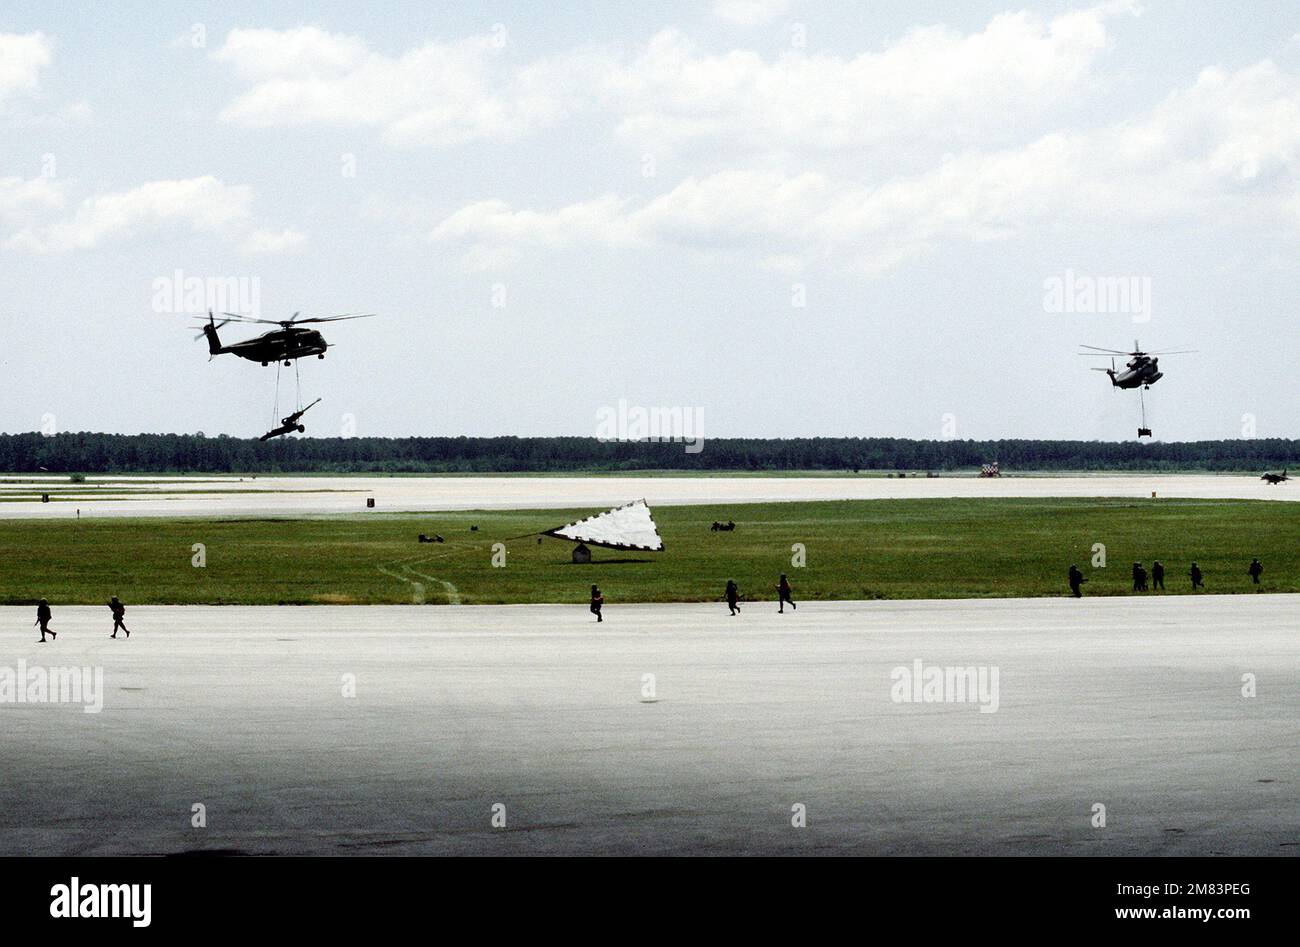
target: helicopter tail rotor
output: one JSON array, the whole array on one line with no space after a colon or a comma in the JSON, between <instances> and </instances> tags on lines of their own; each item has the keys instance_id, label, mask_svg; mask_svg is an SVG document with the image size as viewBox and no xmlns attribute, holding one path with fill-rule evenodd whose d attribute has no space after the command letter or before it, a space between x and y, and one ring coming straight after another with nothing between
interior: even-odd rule
<instances>
[{"instance_id":1,"label":"helicopter tail rotor","mask_svg":"<svg viewBox=\"0 0 1300 947\"><path fill-rule=\"evenodd\" d=\"M225 350L216 331L232 320L226 319L220 324L215 323L212 311L208 311L209 320L207 324L201 326L201 332L194 336L195 341L202 337L206 336L209 344L209 359Z\"/></svg>"},{"instance_id":2,"label":"helicopter tail rotor","mask_svg":"<svg viewBox=\"0 0 1300 947\"><path fill-rule=\"evenodd\" d=\"M1093 367L1090 370L1106 373L1110 379L1113 387L1118 388L1116 377L1117 372L1115 366L1115 362L1113 358L1111 360L1111 369Z\"/></svg>"}]
</instances>

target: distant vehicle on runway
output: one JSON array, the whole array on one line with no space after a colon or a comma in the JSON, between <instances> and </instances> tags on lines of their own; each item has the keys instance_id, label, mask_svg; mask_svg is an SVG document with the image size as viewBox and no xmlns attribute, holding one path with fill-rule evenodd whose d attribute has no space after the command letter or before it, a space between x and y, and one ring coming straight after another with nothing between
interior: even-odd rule
<instances>
[{"instance_id":1,"label":"distant vehicle on runway","mask_svg":"<svg viewBox=\"0 0 1300 947\"><path fill-rule=\"evenodd\" d=\"M1271 485L1275 485L1290 480L1287 470L1285 469L1279 474L1268 472L1264 473L1260 479Z\"/></svg>"},{"instance_id":2,"label":"distant vehicle on runway","mask_svg":"<svg viewBox=\"0 0 1300 947\"><path fill-rule=\"evenodd\" d=\"M210 358L220 354L230 354L266 365L281 360L285 366L290 366L293 360L314 355L322 360L329 345L320 331L301 327L307 323L321 323L371 317L375 314L344 314L335 316L300 318L297 312L288 320L269 320L226 313L222 323L216 325L213 314L210 310L208 323L201 326L201 335L207 336ZM218 330L231 322L278 325L279 329L256 337L227 345L222 343L218 335Z\"/></svg>"}]
</instances>

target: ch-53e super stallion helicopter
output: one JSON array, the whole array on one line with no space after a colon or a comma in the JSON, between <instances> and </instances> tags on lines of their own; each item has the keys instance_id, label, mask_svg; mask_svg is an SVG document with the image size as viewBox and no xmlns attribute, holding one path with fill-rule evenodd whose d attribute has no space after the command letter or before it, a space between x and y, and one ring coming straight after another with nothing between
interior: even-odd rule
<instances>
[{"instance_id":1,"label":"ch-53e super stallion helicopter","mask_svg":"<svg viewBox=\"0 0 1300 947\"><path fill-rule=\"evenodd\" d=\"M203 335L208 339L210 358L220 354L231 354L266 366L275 361L282 361L287 368L296 359L313 355L323 359L328 345L320 331L300 327L307 323L321 323L371 317L375 314L344 314L335 316L300 318L297 312L288 320L269 320L226 313L222 323L216 325L212 312L209 310L209 322L201 326ZM249 339L226 345L222 343L217 331L230 322L278 325L280 329Z\"/></svg>"},{"instance_id":2,"label":"ch-53e super stallion helicopter","mask_svg":"<svg viewBox=\"0 0 1300 947\"><path fill-rule=\"evenodd\" d=\"M1106 372L1114 389L1140 389L1140 395L1165 375L1160 371L1158 355L1188 354L1196 350L1182 350L1163 352L1145 352L1140 349L1140 343L1135 339L1134 351L1127 352L1084 345L1080 347L1092 350L1078 354L1095 358L1099 355L1111 357L1111 368L1095 368L1091 370ZM1138 429L1138 438L1152 436L1152 430L1146 426L1144 397L1141 401L1141 425ZM1129 358L1124 370L1116 370L1115 356L1125 356Z\"/></svg>"},{"instance_id":3,"label":"ch-53e super stallion helicopter","mask_svg":"<svg viewBox=\"0 0 1300 947\"><path fill-rule=\"evenodd\" d=\"M301 318L297 312L288 320L270 320L225 313L222 323L217 324L210 310L207 324L201 324L201 333L196 338L206 336L209 346L209 360L219 354L231 354L266 366L273 362L277 363L276 392L272 416L278 417L280 373L280 366L293 366L298 383L295 403L298 407L259 439L265 441L288 434L306 432L301 420L304 413L319 402L320 398L305 407L302 406L301 385L295 362L299 359L314 355L322 360L329 345L320 331L303 327L307 323L322 323L370 317L375 314L345 314L333 316ZM253 338L226 345L219 339L218 330L230 322L276 325L280 328Z\"/></svg>"},{"instance_id":4,"label":"ch-53e super stallion helicopter","mask_svg":"<svg viewBox=\"0 0 1300 947\"><path fill-rule=\"evenodd\" d=\"M1109 369L1095 367L1091 370L1105 372L1109 376L1113 386L1120 389L1148 388L1165 375L1158 368L1158 355L1187 354L1196 350L1185 350L1150 353L1141 351L1139 343L1135 339L1135 351L1129 352L1101 348L1085 345L1080 346L1093 351L1078 354L1093 357L1109 355L1113 366ZM1114 362L1114 356L1129 356L1129 360L1124 371L1117 371Z\"/></svg>"}]
</instances>

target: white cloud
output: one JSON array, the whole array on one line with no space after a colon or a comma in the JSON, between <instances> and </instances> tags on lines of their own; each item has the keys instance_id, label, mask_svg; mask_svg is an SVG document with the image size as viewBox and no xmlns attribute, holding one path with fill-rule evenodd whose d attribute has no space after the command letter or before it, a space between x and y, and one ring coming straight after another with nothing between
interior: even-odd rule
<instances>
[{"instance_id":1,"label":"white cloud","mask_svg":"<svg viewBox=\"0 0 1300 947\"><path fill-rule=\"evenodd\" d=\"M22 134L30 130L65 129L83 126L91 121L93 114L90 104L84 100L78 100L58 107L52 111L38 111L16 107L7 109L0 116L0 129Z\"/></svg>"},{"instance_id":2,"label":"white cloud","mask_svg":"<svg viewBox=\"0 0 1300 947\"><path fill-rule=\"evenodd\" d=\"M999 240L1044 224L1061 225L1072 221L1113 222L1126 227L1196 220L1218 227L1249 223L1300 230L1300 78L1267 61L1233 72L1210 69L1141 118L1088 133L1050 133L1025 146L956 155L920 173L879 182L845 180L810 171L731 170L688 180L637 207L612 196L547 212L514 209L498 201L480 202L455 213L432 231L433 240L463 245L471 261L501 261L508 249L610 244L678 245L706 253L740 254L784 268L823 259L877 273L947 243Z\"/></svg>"},{"instance_id":3,"label":"white cloud","mask_svg":"<svg viewBox=\"0 0 1300 947\"><path fill-rule=\"evenodd\" d=\"M570 205L553 212L514 210L503 201L491 200L470 204L441 221L428 236L435 242L467 245L465 262L470 269L488 269L503 266L511 260L517 250L527 247L553 249L588 243L601 243L607 245L626 245L637 241L633 223L623 215L624 201L611 194L599 198Z\"/></svg>"},{"instance_id":4,"label":"white cloud","mask_svg":"<svg viewBox=\"0 0 1300 947\"><path fill-rule=\"evenodd\" d=\"M632 55L616 48L581 48L516 66L494 35L425 44L393 57L374 52L361 38L305 27L287 30L233 30L215 57L252 86L222 111L224 120L252 126L327 124L379 127L386 142L396 145L448 146L476 140L507 140L531 133L578 112L608 114L621 135L645 147L666 148L697 140L765 153L894 141L902 135L946 142L994 129L1016 132L1025 119L1059 104L1084 83L1097 56L1108 47L1106 20L1135 9L1127 0L1045 18L1027 11L996 16L980 31L966 34L941 26L919 27L883 49L849 57L792 50L769 60L750 50L705 52L678 30L663 30Z\"/></svg>"},{"instance_id":5,"label":"white cloud","mask_svg":"<svg viewBox=\"0 0 1300 947\"><path fill-rule=\"evenodd\" d=\"M1063 194L1078 163L1067 140L1055 135L1023 150L954 159L925 174L872 187L811 172L793 174L767 170L733 170L688 180L635 208L613 195L547 212L514 209L497 200L468 205L438 224L429 236L435 241L463 246L469 266L500 266L524 248L556 249L583 246L667 245L687 248L706 255L742 255L783 269L821 259L879 273L948 239L987 240L999 238L1061 206Z\"/></svg>"},{"instance_id":6,"label":"white cloud","mask_svg":"<svg viewBox=\"0 0 1300 947\"><path fill-rule=\"evenodd\" d=\"M762 25L787 12L791 5L790 0L714 0L712 9L715 16L726 21L742 26L750 27Z\"/></svg>"},{"instance_id":7,"label":"white cloud","mask_svg":"<svg viewBox=\"0 0 1300 947\"><path fill-rule=\"evenodd\" d=\"M248 234L240 246L241 252L251 255L271 255L289 252L299 249L306 242L306 235L293 229L285 229L280 231L268 230L256 230Z\"/></svg>"},{"instance_id":8,"label":"white cloud","mask_svg":"<svg viewBox=\"0 0 1300 947\"><path fill-rule=\"evenodd\" d=\"M15 177L0 178L0 222L25 224L50 211L57 210L63 206L64 198L61 188L54 179L43 176L27 180Z\"/></svg>"},{"instance_id":9,"label":"white cloud","mask_svg":"<svg viewBox=\"0 0 1300 947\"><path fill-rule=\"evenodd\" d=\"M1188 169L1210 183L1228 187L1251 186L1283 178L1295 179L1300 155L1300 76L1283 71L1269 59L1231 73L1218 67L1202 70L1194 85L1169 97L1153 113L1149 121L1125 139L1125 153L1135 159L1187 163Z\"/></svg>"},{"instance_id":10,"label":"white cloud","mask_svg":"<svg viewBox=\"0 0 1300 947\"><path fill-rule=\"evenodd\" d=\"M598 86L619 118L618 131L646 147L664 147L699 139L770 152L898 142L902 136L948 142L1000 130L1014 134L1027 118L1042 114L1078 90L1090 74L1092 63L1108 47L1106 20L1129 8L1121 4L1068 12L1048 21L1029 11L997 15L979 32L963 34L943 26L918 27L884 49L848 57L790 51L769 61L755 52L736 50L721 54L705 53L678 31L660 32L637 59L612 69Z\"/></svg>"},{"instance_id":11,"label":"white cloud","mask_svg":"<svg viewBox=\"0 0 1300 947\"><path fill-rule=\"evenodd\" d=\"M472 235L508 241L519 241L541 246L553 246L596 237L605 238L611 236L613 226L620 220L624 201L612 196L605 196L588 201L577 203L549 215L532 211L514 211L503 201L492 200L472 204L451 215L439 224L432 235L434 239L457 239Z\"/></svg>"},{"instance_id":12,"label":"white cloud","mask_svg":"<svg viewBox=\"0 0 1300 947\"><path fill-rule=\"evenodd\" d=\"M533 88L502 75L499 37L491 35L420 46L394 58L374 52L359 38L324 32L314 26L281 31L262 29L232 31L214 58L232 66L238 75L253 86L222 111L223 120L253 126L325 124L379 126L390 144L447 146L485 138L502 139L520 135L550 122L561 112L560 102L543 89Z\"/></svg>"},{"instance_id":13,"label":"white cloud","mask_svg":"<svg viewBox=\"0 0 1300 947\"><path fill-rule=\"evenodd\" d=\"M126 239L141 232L177 227L229 237L244 236L250 227L252 191L249 187L228 185L211 176L184 180L167 180L150 182L128 190L103 194L84 200L70 217L17 231L5 243L6 248L45 253L94 248L109 239Z\"/></svg>"},{"instance_id":14,"label":"white cloud","mask_svg":"<svg viewBox=\"0 0 1300 947\"><path fill-rule=\"evenodd\" d=\"M0 33L0 102L17 93L34 91L38 84L41 71L52 62L52 49L50 41L44 34L38 32L27 34L10 34Z\"/></svg>"}]
</instances>

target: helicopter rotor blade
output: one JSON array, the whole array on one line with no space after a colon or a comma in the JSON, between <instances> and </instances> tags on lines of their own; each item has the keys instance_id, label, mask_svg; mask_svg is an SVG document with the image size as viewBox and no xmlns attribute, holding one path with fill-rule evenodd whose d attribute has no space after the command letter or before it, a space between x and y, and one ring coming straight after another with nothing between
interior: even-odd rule
<instances>
[{"instance_id":1,"label":"helicopter rotor blade","mask_svg":"<svg viewBox=\"0 0 1300 947\"><path fill-rule=\"evenodd\" d=\"M259 318L226 312L222 312L228 321L273 325L285 327L306 323L314 323L338 321L348 319L368 318L377 315L373 313L363 314L348 313L334 316L299 318L301 312L295 312L293 318L280 320Z\"/></svg>"},{"instance_id":2,"label":"helicopter rotor blade","mask_svg":"<svg viewBox=\"0 0 1300 947\"><path fill-rule=\"evenodd\" d=\"M1086 345L1081 345L1082 348L1093 350L1095 352L1110 355L1123 355L1140 354L1142 353L1123 352L1123 351ZM1088 355L1092 353L1076 353L1082 355Z\"/></svg>"},{"instance_id":3,"label":"helicopter rotor blade","mask_svg":"<svg viewBox=\"0 0 1300 947\"><path fill-rule=\"evenodd\" d=\"M274 325L281 325L283 321L277 320L271 320L252 317L226 312L222 314L227 317L227 321L234 321L246 323L252 323Z\"/></svg>"},{"instance_id":4,"label":"helicopter rotor blade","mask_svg":"<svg viewBox=\"0 0 1300 947\"><path fill-rule=\"evenodd\" d=\"M1198 352L1198 350L1171 350L1173 351L1151 352L1146 354L1154 356L1180 354L1189 354Z\"/></svg>"},{"instance_id":5,"label":"helicopter rotor blade","mask_svg":"<svg viewBox=\"0 0 1300 947\"><path fill-rule=\"evenodd\" d=\"M320 323L373 317L377 314L372 313L368 314L344 314L332 316L318 317L311 317L293 320L292 324Z\"/></svg>"}]
</instances>

